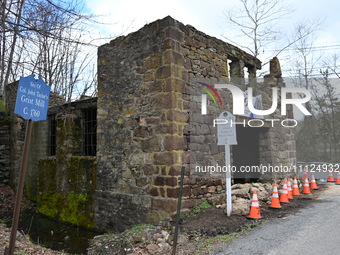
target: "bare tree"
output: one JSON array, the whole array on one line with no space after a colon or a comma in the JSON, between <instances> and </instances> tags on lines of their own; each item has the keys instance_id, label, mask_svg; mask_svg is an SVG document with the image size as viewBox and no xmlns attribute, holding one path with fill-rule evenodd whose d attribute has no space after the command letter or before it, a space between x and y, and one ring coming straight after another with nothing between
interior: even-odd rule
<instances>
[{"instance_id":1,"label":"bare tree","mask_svg":"<svg viewBox=\"0 0 340 255\"><path fill-rule=\"evenodd\" d=\"M231 40L229 37L224 37L229 41L250 52L254 57L258 58L260 55L267 54L267 58L263 60L263 66L269 63L269 59L276 57L284 51L293 46L297 42L319 30L322 23L322 21L318 19L303 22L300 24L296 25L292 36L285 35L280 27L280 22L295 11L287 7L287 2L282 0L237 0L242 6L238 9L233 9L226 12L226 15L228 23L231 27L236 29L241 40ZM279 42L282 46L268 54L267 47ZM240 41L243 43L238 43Z\"/></svg>"},{"instance_id":2,"label":"bare tree","mask_svg":"<svg viewBox=\"0 0 340 255\"><path fill-rule=\"evenodd\" d=\"M324 70L320 70L321 75L322 73L322 78L320 78L320 85L324 89L324 94L319 94L315 97L318 103L319 112L321 117L323 121L321 123L320 127L328 131L327 139L328 141L329 149L325 151L328 152L328 155L331 160L337 159L337 155L340 149L340 143L339 145L340 136L339 138L340 132L338 131L339 119L336 118L340 111L339 107L340 101L338 92L336 90L335 86L332 82L333 79L329 78L330 73L328 69Z\"/></svg>"},{"instance_id":3,"label":"bare tree","mask_svg":"<svg viewBox=\"0 0 340 255\"><path fill-rule=\"evenodd\" d=\"M25 0L9 1L1 0L1 4L2 8L1 13L1 56L0 95L6 98L4 87L9 83L15 81L21 76L33 73L39 74L51 86L53 91L63 96L65 100L69 101L75 97L74 92L78 93L78 96L93 89L89 88L96 85L93 80L90 76L95 76L94 69L91 70L94 56L94 51L97 46L90 44L91 37L89 36L87 28L92 21L90 17L86 16L81 13L81 6L79 1L66 2L61 0ZM88 82L83 79L90 78Z\"/></svg>"},{"instance_id":4,"label":"bare tree","mask_svg":"<svg viewBox=\"0 0 340 255\"><path fill-rule=\"evenodd\" d=\"M312 101L306 103L306 108L313 113L313 116L305 117L299 128L296 136L298 157L301 161L326 161L335 162L340 149L340 133L338 132L340 109L339 110L340 99L334 83L334 79L330 78L330 70L325 63L330 63L322 60L323 53L315 53L313 45L314 37L307 37L295 44L294 53L296 59L294 62L296 67L293 73L297 78L299 86L307 88L312 94ZM322 63L327 67L323 69L318 68ZM336 72L336 69L331 70Z\"/></svg>"},{"instance_id":5,"label":"bare tree","mask_svg":"<svg viewBox=\"0 0 340 255\"><path fill-rule=\"evenodd\" d=\"M290 76L293 76L294 86L297 87L301 87L305 88L312 93L314 100L314 96L317 91L316 80L312 78L316 71L316 67L320 62L321 54L316 55L313 50L314 34L310 32L311 30L309 25L301 24L296 26L294 38L299 38L299 40L293 40L293 44L289 51L289 56L291 68ZM313 114L310 116L305 116L298 129L296 135L297 154L298 160L307 161L313 161L320 160L319 155L319 145L320 137L319 130L317 126L318 121L316 118L316 114L315 101L310 101L305 104L307 110Z\"/></svg>"},{"instance_id":6,"label":"bare tree","mask_svg":"<svg viewBox=\"0 0 340 255\"><path fill-rule=\"evenodd\" d=\"M12 1L1 0L1 37L1 43L0 47L1 49L1 61L0 90L0 95L4 95L3 96L5 100L5 92L4 88L5 84L8 84L13 63L14 55L16 48L16 44L20 33L20 29L23 9L25 1L26 0Z\"/></svg>"},{"instance_id":7,"label":"bare tree","mask_svg":"<svg viewBox=\"0 0 340 255\"><path fill-rule=\"evenodd\" d=\"M337 54L333 54L330 59L325 60L324 63L324 64L330 72L330 73L334 75L338 78L340 78L339 63L339 56Z\"/></svg>"},{"instance_id":8,"label":"bare tree","mask_svg":"<svg viewBox=\"0 0 340 255\"><path fill-rule=\"evenodd\" d=\"M231 41L233 43L249 51L254 57L258 57L267 45L277 40L280 33L280 31L277 27L278 21L288 15L292 11L284 6L284 1L280 0L238 0L242 5L240 9L234 10L229 10L226 14L229 24L235 27L240 31L241 35L249 44L241 44Z\"/></svg>"}]
</instances>

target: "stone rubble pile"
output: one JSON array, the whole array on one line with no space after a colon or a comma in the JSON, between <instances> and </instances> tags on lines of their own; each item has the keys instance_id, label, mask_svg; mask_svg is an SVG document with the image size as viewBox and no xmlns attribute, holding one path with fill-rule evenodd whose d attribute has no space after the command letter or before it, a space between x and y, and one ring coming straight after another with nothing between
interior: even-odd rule
<instances>
[{"instance_id":1,"label":"stone rubble pile","mask_svg":"<svg viewBox=\"0 0 340 255\"><path fill-rule=\"evenodd\" d=\"M252 194L255 188L257 191L258 199L261 201L266 203L269 202L272 194L273 185L270 183L246 183L244 184L236 184L232 185L232 214L241 215L245 215L249 214L249 212L251 201ZM223 203L215 205L218 208L225 209L226 207L225 198Z\"/></svg>"},{"instance_id":2,"label":"stone rubble pile","mask_svg":"<svg viewBox=\"0 0 340 255\"><path fill-rule=\"evenodd\" d=\"M89 255L104 254L121 255L125 254L134 255L161 255L170 254L172 249L173 241L172 243L173 237L169 231L165 230L160 227L151 227L143 230L137 231L126 231L121 234L111 234L110 236L104 235L95 237L92 241L88 253Z\"/></svg>"}]
</instances>

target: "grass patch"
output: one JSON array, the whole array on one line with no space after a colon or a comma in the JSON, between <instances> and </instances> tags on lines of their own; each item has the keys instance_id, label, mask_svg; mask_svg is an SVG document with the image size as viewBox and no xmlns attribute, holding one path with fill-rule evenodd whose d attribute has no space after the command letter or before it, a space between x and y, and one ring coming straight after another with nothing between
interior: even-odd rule
<instances>
[{"instance_id":1,"label":"grass patch","mask_svg":"<svg viewBox=\"0 0 340 255\"><path fill-rule=\"evenodd\" d=\"M251 231L259 225L260 223L256 221L253 222L245 225L245 228L240 232L231 233L226 235L218 235L214 237L204 239L204 240L199 243L196 247L197 251L195 254L198 255L202 254L204 252L208 252L212 247L218 243L226 243L243 235Z\"/></svg>"},{"instance_id":2,"label":"grass patch","mask_svg":"<svg viewBox=\"0 0 340 255\"><path fill-rule=\"evenodd\" d=\"M214 207L205 200L200 204L194 206L190 213L185 214L181 215L182 220L184 220L195 216L203 212L203 210L208 209Z\"/></svg>"},{"instance_id":3,"label":"grass patch","mask_svg":"<svg viewBox=\"0 0 340 255\"><path fill-rule=\"evenodd\" d=\"M146 229L156 228L154 227L156 226L149 224L139 224L132 227L132 228L126 231L126 234L130 236L135 235L140 233Z\"/></svg>"},{"instance_id":4,"label":"grass patch","mask_svg":"<svg viewBox=\"0 0 340 255\"><path fill-rule=\"evenodd\" d=\"M238 237L240 233L230 233L232 234L222 235L218 235L214 237L207 239L198 245L198 248L201 249L211 245L213 245L220 242L228 242Z\"/></svg>"}]
</instances>

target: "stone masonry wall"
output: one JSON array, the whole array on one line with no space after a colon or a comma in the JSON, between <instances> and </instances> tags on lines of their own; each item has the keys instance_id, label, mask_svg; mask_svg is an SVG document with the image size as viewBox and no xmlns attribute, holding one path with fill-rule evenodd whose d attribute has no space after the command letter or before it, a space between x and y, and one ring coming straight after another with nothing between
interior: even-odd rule
<instances>
[{"instance_id":1,"label":"stone masonry wall","mask_svg":"<svg viewBox=\"0 0 340 255\"><path fill-rule=\"evenodd\" d=\"M10 170L10 184L13 188L16 186L19 176L22 155L22 151L25 135L25 121L14 114L15 103L16 99L16 95L19 82L15 82L10 84L6 87L6 112L11 116L11 120L10 131L9 129L11 139L10 148L9 153L10 151L10 161L11 159L10 165L11 169Z\"/></svg>"},{"instance_id":2,"label":"stone masonry wall","mask_svg":"<svg viewBox=\"0 0 340 255\"><path fill-rule=\"evenodd\" d=\"M57 116L56 139L56 155L48 155L49 137L49 125L48 120L33 123L32 133L25 182L25 193L32 200L37 202L37 208L40 213L59 220L90 228L96 228L93 221L94 213L94 198L96 182L96 158L92 156L83 156L83 141L83 109L96 109L97 103L96 98L79 101L65 105L62 98L53 93L50 98L48 114ZM1 180L6 184L16 185L19 175L21 163L23 146L27 121L13 114L18 81L7 86L6 114L0 116L0 174Z\"/></svg>"},{"instance_id":3,"label":"stone masonry wall","mask_svg":"<svg viewBox=\"0 0 340 255\"><path fill-rule=\"evenodd\" d=\"M98 51L98 117L97 180L95 220L98 228L107 230L120 231L129 226L142 222L156 223L162 220L166 220L175 212L178 193L181 167L185 166L185 177L183 199L183 208L189 208L205 199L214 204L220 203L224 199L225 181L223 175L196 175L193 171L194 164L224 164L224 147L216 144L216 127L212 127L212 120L222 111L232 111L231 95L227 90L219 91L223 102L222 107L208 99L209 114L202 116L201 108L202 83L211 84L233 83L244 90L248 86L256 86L256 95L268 89L274 80L277 85L284 86L279 78L267 79L262 86L254 82L256 70L262 66L259 61L236 47L198 31L190 26L186 26L170 17L167 17L147 25L135 33L120 37L100 47ZM267 163L287 163L294 160L295 150L290 130L270 128L266 122L265 127L259 129L259 161ZM270 105L269 96L264 95L264 110ZM249 82L244 79L244 71L248 71ZM283 152L277 151L274 146L280 146ZM277 111L271 117L280 118ZM238 117L239 121L243 119L250 120L245 117Z\"/></svg>"},{"instance_id":4,"label":"stone masonry wall","mask_svg":"<svg viewBox=\"0 0 340 255\"><path fill-rule=\"evenodd\" d=\"M185 82L187 74L183 66L184 60L178 52L182 35L172 27L175 23L173 19L167 18L147 26L141 31L131 34L126 37L120 37L108 44L101 46L98 51L98 148L97 157L98 161L96 222L99 228L119 231L130 225L142 222L157 222L171 215L176 208L176 200L178 189L178 177L181 166L189 161L187 152L187 140L185 134L185 127L188 120L188 112L184 111L182 95L185 89ZM189 189L185 188L184 195L188 196Z\"/></svg>"},{"instance_id":5,"label":"stone masonry wall","mask_svg":"<svg viewBox=\"0 0 340 255\"><path fill-rule=\"evenodd\" d=\"M6 85L6 113L9 114L10 125L2 128L9 128L8 132L10 135L11 140L9 145L10 149L5 151L10 154L10 160L9 183L12 187L16 187L19 177L22 155L22 150L24 143L27 121L23 119L14 113L18 85L19 81ZM40 159L45 157L47 153L47 145L48 127L47 121L33 122L32 134L26 173L25 184L25 191L29 198L36 202L37 196L38 163ZM64 100L55 93L51 92L49 107L63 104Z\"/></svg>"},{"instance_id":6,"label":"stone masonry wall","mask_svg":"<svg viewBox=\"0 0 340 255\"><path fill-rule=\"evenodd\" d=\"M46 153L47 147L45 147L45 156L38 160L36 179L37 199L37 208L40 213L58 220L89 228L95 228L94 220L94 205L96 181L96 156L85 156L83 150L83 110L96 108L96 98L74 102L51 108L49 114L54 115L56 120L56 148L55 155L47 156ZM45 132L41 130L41 133L47 133L47 128ZM39 128L43 129L44 125Z\"/></svg>"},{"instance_id":7,"label":"stone masonry wall","mask_svg":"<svg viewBox=\"0 0 340 255\"><path fill-rule=\"evenodd\" d=\"M10 181L10 172L11 166L10 153L11 149L10 146L11 142L10 131L10 126L11 120L9 115L4 112L0 112L0 184L6 184L8 185Z\"/></svg>"}]
</instances>

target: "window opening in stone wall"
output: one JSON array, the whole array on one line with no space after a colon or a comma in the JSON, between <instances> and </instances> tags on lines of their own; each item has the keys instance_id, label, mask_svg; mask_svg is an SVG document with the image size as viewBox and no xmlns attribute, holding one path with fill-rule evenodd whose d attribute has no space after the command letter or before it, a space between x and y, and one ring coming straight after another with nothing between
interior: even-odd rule
<instances>
[{"instance_id":1,"label":"window opening in stone wall","mask_svg":"<svg viewBox=\"0 0 340 255\"><path fill-rule=\"evenodd\" d=\"M91 109L87 109L83 110L83 137L84 145L83 143L84 149L84 155L87 156L95 156L96 154L96 147L97 139L96 135L97 131L97 119L96 117L97 111L96 107Z\"/></svg>"},{"instance_id":2,"label":"window opening in stone wall","mask_svg":"<svg viewBox=\"0 0 340 255\"><path fill-rule=\"evenodd\" d=\"M249 79L249 75L248 68L246 67L244 67L244 84L246 85L244 89L248 88L250 85L251 87Z\"/></svg>"},{"instance_id":3,"label":"window opening in stone wall","mask_svg":"<svg viewBox=\"0 0 340 255\"><path fill-rule=\"evenodd\" d=\"M245 67L243 69L244 74L244 78L246 82L247 84L248 82L249 74L248 69L249 68Z\"/></svg>"},{"instance_id":4,"label":"window opening in stone wall","mask_svg":"<svg viewBox=\"0 0 340 255\"><path fill-rule=\"evenodd\" d=\"M49 141L48 142L48 155L51 156L55 156L56 154L56 128L57 130L56 116L54 115L49 115L48 118L48 132L49 130L48 137Z\"/></svg>"},{"instance_id":5,"label":"window opening in stone wall","mask_svg":"<svg viewBox=\"0 0 340 255\"><path fill-rule=\"evenodd\" d=\"M232 61L233 60L227 59L227 63L228 73L228 78L232 77L231 76L230 70L231 71L230 65Z\"/></svg>"}]
</instances>

